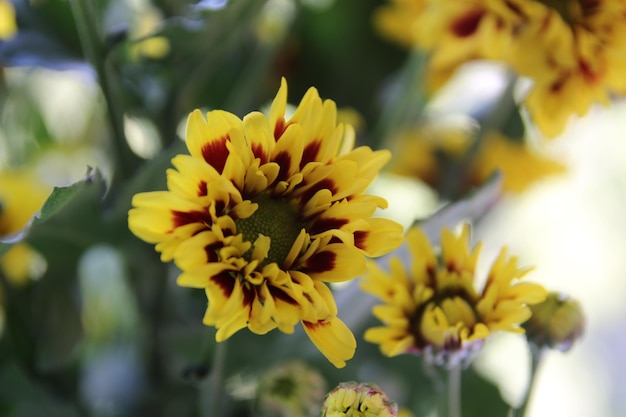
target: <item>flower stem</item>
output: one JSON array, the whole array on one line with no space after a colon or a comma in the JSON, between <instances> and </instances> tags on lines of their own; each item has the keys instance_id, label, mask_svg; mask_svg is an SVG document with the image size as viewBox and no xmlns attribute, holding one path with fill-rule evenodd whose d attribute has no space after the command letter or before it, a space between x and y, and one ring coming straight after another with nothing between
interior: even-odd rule
<instances>
[{"instance_id":1,"label":"flower stem","mask_svg":"<svg viewBox=\"0 0 626 417\"><path fill-rule=\"evenodd\" d=\"M211 375L207 383L207 391L202 393L201 398L206 393L207 397L207 401L206 402L201 399L201 415L204 417L218 416L225 415L223 411L224 387L224 376L226 357L228 348L226 340L225 342L216 343L216 346L212 362L211 371L210 369Z\"/></svg>"},{"instance_id":2,"label":"flower stem","mask_svg":"<svg viewBox=\"0 0 626 417\"><path fill-rule=\"evenodd\" d=\"M447 417L461 417L461 386L462 368L462 364L459 363L448 369L447 382Z\"/></svg>"},{"instance_id":3,"label":"flower stem","mask_svg":"<svg viewBox=\"0 0 626 417\"><path fill-rule=\"evenodd\" d=\"M528 407L534 386L536 382L537 371L543 357L544 350L535 346L531 344L530 346L531 354L531 366L530 379L527 391L523 402L513 413L514 417L523 417L526 415Z\"/></svg>"},{"instance_id":4,"label":"flower stem","mask_svg":"<svg viewBox=\"0 0 626 417\"><path fill-rule=\"evenodd\" d=\"M407 128L412 127L419 118L425 104L425 94L422 87L423 79L423 75L427 58L423 53L414 51L410 56L398 77L398 83L392 88L391 97L385 101L389 102L383 106L382 113L372 133L372 142L374 147L380 147L384 142L389 140L391 135Z\"/></svg>"},{"instance_id":5,"label":"flower stem","mask_svg":"<svg viewBox=\"0 0 626 417\"><path fill-rule=\"evenodd\" d=\"M95 25L95 19L89 2L84 0L69 0L70 5L83 51L87 60L94 68L106 103L108 116L111 126L113 138L112 145L115 156L115 173L114 178L120 179L125 177L132 172L133 168L136 164L137 159L130 149L126 140L123 124L123 112L119 93L109 76L110 69L107 64L105 47L97 32Z\"/></svg>"}]
</instances>

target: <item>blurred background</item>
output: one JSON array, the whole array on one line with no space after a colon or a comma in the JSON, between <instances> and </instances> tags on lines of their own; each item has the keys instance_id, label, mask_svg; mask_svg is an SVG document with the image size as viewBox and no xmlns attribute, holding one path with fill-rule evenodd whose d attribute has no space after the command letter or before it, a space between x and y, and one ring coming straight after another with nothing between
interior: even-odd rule
<instances>
[{"instance_id":1,"label":"blurred background","mask_svg":"<svg viewBox=\"0 0 626 417\"><path fill-rule=\"evenodd\" d=\"M213 353L214 330L200 324L206 301L202 292L176 287L174 267L161 264L152 248L129 235L125 215L134 192L163 188L170 157L185 150L182 137L186 115L194 109L225 109L240 116L270 104L283 75L289 82L289 100L295 104L311 85L338 104L341 118L355 126L359 143L400 152L404 144L394 133L393 103L397 103L415 54L383 39L373 26L372 13L386 2L370 0L270 0L264 1L188 0L12 0L18 31L0 42L0 171L29 171L49 190L83 181L45 223L29 232L26 241L42 255L36 271L16 285L3 271L3 335L0 341L0 416L132 415L201 415L207 360ZM486 269L503 245L519 256L522 264L536 266L529 279L580 300L588 322L582 340L566 353L551 351L541 365L528 415L532 417L625 416L626 356L620 342L626 342L626 279L626 217L626 104L617 98L610 107L595 107L585 118L573 120L561 136L549 142L527 125L524 130L533 149L560 166L544 176L520 154L498 158L506 179L511 171L525 187L504 190L475 212L463 211L456 220L475 219L473 240L485 242L481 261ZM268 365L296 358L296 351L325 376L329 388L344 380L374 381L418 416L432 404L432 391L415 357L384 358L361 338L365 328L376 321L369 316L357 318L354 329L359 346L356 358L343 370L331 369L300 334L256 336L241 332L233 338L229 388L236 398L249 399L249 385ZM469 173L450 166L445 145L435 151L420 146L405 154L410 164L426 167L424 175L402 172L403 161L394 160L373 187L390 202L385 214L408 226L480 186ZM506 88L505 71L496 65L475 65L462 70L438 95L411 97L416 110L403 115L470 132ZM520 404L528 383L529 354L522 336L498 335L489 340L465 382L476 385L475 406L464 415L505 415L506 405ZM247 415L248 405L237 408L237 415ZM353 308L339 304L340 316ZM16 233L2 237L5 241L21 237ZM495 398L493 408L480 401ZM436 182L428 175L438 171Z\"/></svg>"}]
</instances>

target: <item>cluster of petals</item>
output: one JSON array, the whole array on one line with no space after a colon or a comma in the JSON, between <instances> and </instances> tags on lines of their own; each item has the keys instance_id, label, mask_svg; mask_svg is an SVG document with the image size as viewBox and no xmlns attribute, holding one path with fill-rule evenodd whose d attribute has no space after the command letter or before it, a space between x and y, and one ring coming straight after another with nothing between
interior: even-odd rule
<instances>
[{"instance_id":1,"label":"cluster of petals","mask_svg":"<svg viewBox=\"0 0 626 417\"><path fill-rule=\"evenodd\" d=\"M518 73L531 79L533 84L524 100L533 121L546 136L553 137L562 132L571 115L585 115L593 103L608 103L612 93L626 93L626 80L622 75L626 69L626 0L566 0L562 1L514 0L395 0L381 11L378 19L381 30L392 38L404 43L410 38L414 47L431 51L429 66L429 86L436 88L447 80L461 64L474 60L496 60L506 63ZM403 33L390 29L393 21L406 21L408 16L413 16L412 23Z\"/></svg>"},{"instance_id":2,"label":"cluster of petals","mask_svg":"<svg viewBox=\"0 0 626 417\"><path fill-rule=\"evenodd\" d=\"M380 345L382 353L388 356L410 353L424 355L426 359L434 363L452 366L469 359L491 333L498 331L524 333L520 325L532 315L529 305L543 301L547 293L542 286L528 282L515 282L524 276L529 269L519 268L517 257L509 257L504 247L491 267L481 292L475 288L476 274L476 263L480 253L481 245L469 249L469 226L465 225L460 234L456 235L446 228L442 232L441 254L437 254L423 231L416 227L409 230L406 239L412 261L410 267L406 268L398 256L391 260L389 273L374 265L362 284L362 288L382 300L384 304L374 306L373 313L385 325L368 329L365 334L366 340Z\"/></svg>"},{"instance_id":3,"label":"cluster of petals","mask_svg":"<svg viewBox=\"0 0 626 417\"><path fill-rule=\"evenodd\" d=\"M257 334L264 334L276 328L291 334L300 322L310 339L333 364L340 367L354 354L356 343L351 331L337 316L337 307L328 283L350 280L366 272L366 256L380 256L398 247L403 239L401 226L393 221L373 216L377 209L386 207L385 199L363 193L390 157L389 151L374 151L368 147L354 147L354 132L350 126L336 123L336 104L330 100L322 100L314 88L309 89L291 117L287 117L287 86L284 79L267 115L253 111L242 119L228 112L217 110L208 112L204 118L200 111L191 112L187 123L186 142L190 155L177 155L172 161L175 168L167 170L168 190L137 194L133 199L133 208L129 213L129 227L134 234L149 243L154 243L163 261L174 261L180 270L178 285L205 289L208 301L204 324L217 327L216 340L221 342L244 327Z\"/></svg>"}]
</instances>

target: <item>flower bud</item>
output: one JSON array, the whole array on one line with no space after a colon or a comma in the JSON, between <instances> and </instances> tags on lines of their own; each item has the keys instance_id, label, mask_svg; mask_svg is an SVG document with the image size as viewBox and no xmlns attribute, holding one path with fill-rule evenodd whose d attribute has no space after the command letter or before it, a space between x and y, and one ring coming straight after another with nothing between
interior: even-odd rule
<instances>
[{"instance_id":1,"label":"flower bud","mask_svg":"<svg viewBox=\"0 0 626 417\"><path fill-rule=\"evenodd\" d=\"M259 415L266 417L317 417L319 413L319 405L327 388L325 380L320 373L300 362L290 362L272 368L260 377L257 393L256 409Z\"/></svg>"},{"instance_id":2,"label":"flower bud","mask_svg":"<svg viewBox=\"0 0 626 417\"><path fill-rule=\"evenodd\" d=\"M320 417L397 417L398 413L398 408L396 403L389 400L386 394L378 387L374 384L350 382L341 383L334 389L328 393L324 401Z\"/></svg>"},{"instance_id":3,"label":"flower bud","mask_svg":"<svg viewBox=\"0 0 626 417\"><path fill-rule=\"evenodd\" d=\"M544 302L531 306L532 316L523 326L526 331L527 339L533 344L540 348L547 347L556 349L563 352L568 351L576 340L582 335L584 328L585 320L582 309L579 303L575 300L566 295L553 292L550 292Z\"/></svg>"}]
</instances>

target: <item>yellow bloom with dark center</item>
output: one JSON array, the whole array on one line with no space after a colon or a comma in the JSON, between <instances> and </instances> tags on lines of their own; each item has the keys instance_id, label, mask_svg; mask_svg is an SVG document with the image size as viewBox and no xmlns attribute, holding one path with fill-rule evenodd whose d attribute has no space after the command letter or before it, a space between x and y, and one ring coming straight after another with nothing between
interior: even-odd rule
<instances>
[{"instance_id":1,"label":"yellow bloom with dark center","mask_svg":"<svg viewBox=\"0 0 626 417\"><path fill-rule=\"evenodd\" d=\"M395 0L383 10L386 22L385 28L392 26L392 20L406 28L401 36L384 29L384 33L405 45L407 38L411 39L414 47L429 51L431 55L428 65L427 84L432 89L437 89L451 77L459 66L473 60L496 60L508 65L519 74L530 78L534 82L524 101L534 122L546 136L553 137L561 133L572 115L584 116L594 103L608 104L612 93L626 93L626 80L623 76L626 66L626 0L485 0L423 0L403 1Z\"/></svg>"},{"instance_id":2,"label":"yellow bloom with dark center","mask_svg":"<svg viewBox=\"0 0 626 417\"><path fill-rule=\"evenodd\" d=\"M50 187L43 183L33 174L27 171L7 171L0 174L0 240L8 240L18 235L40 209L51 191ZM45 268L45 262L39 253L25 243L17 243L10 250L0 257L0 270L12 283L19 284L27 282L29 279L39 277Z\"/></svg>"},{"instance_id":3,"label":"yellow bloom with dark center","mask_svg":"<svg viewBox=\"0 0 626 417\"><path fill-rule=\"evenodd\" d=\"M4 0L0 0L0 40L11 38L17 30L16 17L14 8L11 2Z\"/></svg>"},{"instance_id":4,"label":"yellow bloom with dark center","mask_svg":"<svg viewBox=\"0 0 626 417\"><path fill-rule=\"evenodd\" d=\"M320 417L396 417L398 414L397 404L389 399L385 393L380 388L374 384L350 382L341 383L334 389L328 393L324 401Z\"/></svg>"},{"instance_id":5,"label":"yellow bloom with dark center","mask_svg":"<svg viewBox=\"0 0 626 417\"><path fill-rule=\"evenodd\" d=\"M498 331L524 333L520 325L531 316L529 305L544 301L546 294L545 289L539 285L527 282L516 282L528 272L529 268L520 268L516 257L509 257L505 247L492 265L482 291L475 288L476 266L481 244L470 250L469 243L470 226L465 225L458 236L447 229L442 230L441 254L437 254L424 233L417 226L408 232L406 238L412 262L407 269L399 258L392 258L389 273L374 265L362 284L363 289L381 299L385 303L374 307L373 314L383 322L385 326L368 329L364 335L367 341L379 344L383 354L390 357L405 353L422 354L429 361L440 364L453 365L470 358L473 353L491 333Z\"/></svg>"},{"instance_id":6,"label":"yellow bloom with dark center","mask_svg":"<svg viewBox=\"0 0 626 417\"><path fill-rule=\"evenodd\" d=\"M308 90L292 117L286 118L287 86L284 79L267 116L255 111L241 119L225 111L210 111L204 119L200 111L192 112L187 121L186 140L190 155L177 155L172 161L175 168L167 171L169 190L137 194L128 218L130 230L145 241L155 243L163 261L174 261L182 272L178 279L179 285L205 289L209 301L204 323L217 328L216 340L220 343L245 326L258 335L277 329L290 334L300 322L314 344L338 368L354 354L356 343L350 330L337 316L337 307L327 283L350 280L366 271L366 256L380 256L398 247L403 239L401 226L393 221L372 216L377 209L386 207L385 199L363 193L390 157L389 151L373 151L368 147L353 148L355 137L350 126L336 123L336 104L330 100L322 101L314 87Z\"/></svg>"}]
</instances>

